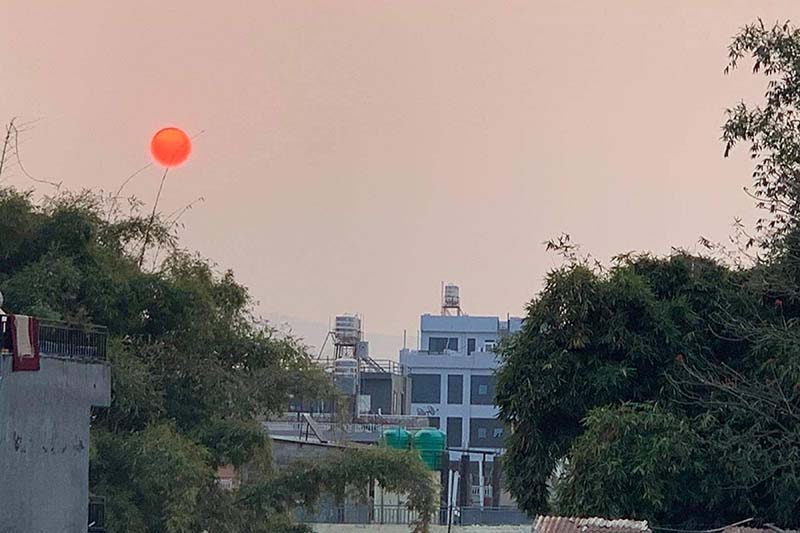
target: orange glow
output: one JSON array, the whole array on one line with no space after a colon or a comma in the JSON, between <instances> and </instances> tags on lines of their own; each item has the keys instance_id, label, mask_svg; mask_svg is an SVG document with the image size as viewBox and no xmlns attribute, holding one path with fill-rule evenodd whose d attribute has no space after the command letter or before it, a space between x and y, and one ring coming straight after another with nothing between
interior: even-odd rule
<instances>
[{"instance_id":1,"label":"orange glow","mask_svg":"<svg viewBox=\"0 0 800 533\"><path fill-rule=\"evenodd\" d=\"M154 159L160 164L167 167L172 167L177 166L185 162L191 151L191 141L187 134L179 128L171 127L160 129L153 137L151 143L151 152Z\"/></svg>"}]
</instances>

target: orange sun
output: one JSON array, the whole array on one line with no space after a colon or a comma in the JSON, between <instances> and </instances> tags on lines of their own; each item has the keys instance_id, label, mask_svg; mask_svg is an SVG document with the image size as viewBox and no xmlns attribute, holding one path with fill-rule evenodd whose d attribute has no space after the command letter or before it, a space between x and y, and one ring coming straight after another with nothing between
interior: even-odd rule
<instances>
[{"instance_id":1,"label":"orange sun","mask_svg":"<svg viewBox=\"0 0 800 533\"><path fill-rule=\"evenodd\" d=\"M167 167L172 167L177 166L186 161L191 151L191 141L187 134L179 128L171 127L160 129L153 137L151 143L151 152L154 159L160 164Z\"/></svg>"}]
</instances>

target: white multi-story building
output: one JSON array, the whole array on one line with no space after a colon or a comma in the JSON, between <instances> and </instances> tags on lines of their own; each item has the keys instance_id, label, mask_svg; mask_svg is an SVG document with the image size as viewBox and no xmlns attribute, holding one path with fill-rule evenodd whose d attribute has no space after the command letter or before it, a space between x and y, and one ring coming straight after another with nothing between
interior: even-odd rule
<instances>
[{"instance_id":1,"label":"white multi-story building","mask_svg":"<svg viewBox=\"0 0 800 533\"><path fill-rule=\"evenodd\" d=\"M456 460L461 456L462 451L498 453L504 446L504 425L497 419L498 409L494 404L495 388L495 371L499 362L493 350L501 338L520 329L522 318L510 318L506 320L490 316L467 316L459 313L455 316L446 316L443 308L443 315L421 315L420 350L402 349L399 362L407 368L411 376L411 414L428 416L447 436L447 446L451 451L451 459Z\"/></svg>"}]
</instances>

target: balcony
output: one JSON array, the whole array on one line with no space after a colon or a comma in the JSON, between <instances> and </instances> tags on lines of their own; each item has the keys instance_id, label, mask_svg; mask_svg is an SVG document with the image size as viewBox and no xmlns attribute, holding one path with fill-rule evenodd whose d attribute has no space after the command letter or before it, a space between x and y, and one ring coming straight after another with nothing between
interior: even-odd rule
<instances>
[{"instance_id":1,"label":"balcony","mask_svg":"<svg viewBox=\"0 0 800 533\"><path fill-rule=\"evenodd\" d=\"M83 360L105 361L107 356L107 343L108 333L106 327L91 325L72 325L59 321L44 319L39 319L38 328L39 351L41 356L59 357ZM3 315L0 319L0 335L2 335L2 351L10 351L12 346L10 330L7 320L7 316Z\"/></svg>"}]
</instances>

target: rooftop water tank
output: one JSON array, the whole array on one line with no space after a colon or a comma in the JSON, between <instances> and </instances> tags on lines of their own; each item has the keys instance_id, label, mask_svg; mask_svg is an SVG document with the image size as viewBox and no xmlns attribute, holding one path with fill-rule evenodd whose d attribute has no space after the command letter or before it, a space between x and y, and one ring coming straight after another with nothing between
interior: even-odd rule
<instances>
[{"instance_id":1,"label":"rooftop water tank","mask_svg":"<svg viewBox=\"0 0 800 533\"><path fill-rule=\"evenodd\" d=\"M413 446L415 450L419 451L421 458L428 468L432 470L437 470L441 468L442 456L445 450L446 435L441 431L433 428L426 428L416 432L413 438Z\"/></svg>"},{"instance_id":2,"label":"rooftop water tank","mask_svg":"<svg viewBox=\"0 0 800 533\"><path fill-rule=\"evenodd\" d=\"M410 448L411 438L411 434L403 428L399 427L385 430L382 435L382 443L386 446L394 449L403 450L407 450Z\"/></svg>"},{"instance_id":3,"label":"rooftop water tank","mask_svg":"<svg viewBox=\"0 0 800 533\"><path fill-rule=\"evenodd\" d=\"M459 307L460 305L459 287L457 285L449 284L444 287L444 305L448 307Z\"/></svg>"},{"instance_id":4,"label":"rooftop water tank","mask_svg":"<svg viewBox=\"0 0 800 533\"><path fill-rule=\"evenodd\" d=\"M361 321L359 317L355 315L340 315L335 317L335 327L334 331L336 342L340 344L355 345L361 340Z\"/></svg>"}]
</instances>

